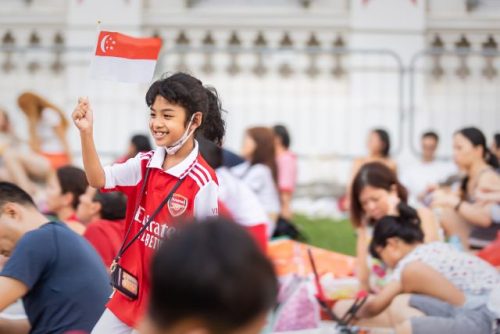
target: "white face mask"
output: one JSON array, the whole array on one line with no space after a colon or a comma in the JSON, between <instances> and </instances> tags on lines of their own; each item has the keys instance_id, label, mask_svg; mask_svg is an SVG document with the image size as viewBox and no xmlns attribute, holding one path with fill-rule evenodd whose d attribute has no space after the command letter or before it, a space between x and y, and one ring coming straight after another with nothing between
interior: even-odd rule
<instances>
[{"instance_id":1,"label":"white face mask","mask_svg":"<svg viewBox=\"0 0 500 334\"><path fill-rule=\"evenodd\" d=\"M179 140L172 145L170 146L165 147L166 151L168 155L172 155L178 152L178 151L186 142L193 133L194 133L195 129L189 131L189 129L194 119L195 114L193 114L189 123L186 129L186 130Z\"/></svg>"}]
</instances>

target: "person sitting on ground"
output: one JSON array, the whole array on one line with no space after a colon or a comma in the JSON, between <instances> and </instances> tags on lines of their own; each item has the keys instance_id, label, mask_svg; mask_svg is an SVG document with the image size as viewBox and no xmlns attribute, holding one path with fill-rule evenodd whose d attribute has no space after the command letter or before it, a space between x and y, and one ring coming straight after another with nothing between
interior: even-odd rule
<instances>
[{"instance_id":1,"label":"person sitting on ground","mask_svg":"<svg viewBox=\"0 0 500 334\"><path fill-rule=\"evenodd\" d=\"M76 216L79 221L86 225L86 229L83 235L91 244L96 250L101 257L106 267L110 268L113 260L118 252L124 237L125 231L125 222L127 199L121 192L103 192L89 186L86 192L80 196L80 200L76 212Z\"/></svg>"},{"instance_id":2,"label":"person sitting on ground","mask_svg":"<svg viewBox=\"0 0 500 334\"><path fill-rule=\"evenodd\" d=\"M450 304L435 298L422 296L418 297L421 300L419 309L413 311L412 318L417 317L425 317L422 319L416 320L408 319L396 327L396 334L441 334L445 333L462 334L500 334L500 328L498 324L500 320L500 285L498 285L490 294L487 304L474 309L470 309L463 307L458 308Z\"/></svg>"},{"instance_id":3,"label":"person sitting on ground","mask_svg":"<svg viewBox=\"0 0 500 334\"><path fill-rule=\"evenodd\" d=\"M90 332L102 313L111 291L108 281L108 276L95 250L82 238L71 231L66 225L56 221L50 222L36 207L31 197L19 187L11 183L0 182L0 254L10 257L0 273L0 312L22 297L24 306L29 322L25 320L11 320L0 318L0 333L16 334L20 333L43 334L51 333L60 334L72 331Z\"/></svg>"},{"instance_id":4,"label":"person sitting on ground","mask_svg":"<svg viewBox=\"0 0 500 334\"><path fill-rule=\"evenodd\" d=\"M368 255L368 248L376 222L386 215L398 215L401 208L407 206L408 198L407 190L398 180L395 173L384 164L377 162L372 162L364 165L355 177L352 184L350 216L352 224L357 229L357 240L356 253L358 269L357 273L362 290L378 292L385 285L386 272L382 264ZM417 211L422 224L426 243L439 240L439 225L430 209L421 206Z\"/></svg>"},{"instance_id":5,"label":"person sitting on ground","mask_svg":"<svg viewBox=\"0 0 500 334\"><path fill-rule=\"evenodd\" d=\"M274 135L271 129L264 127L255 127L247 130L245 134L242 150L242 156L247 160L242 164L231 168L231 172L246 183L257 195L261 204L264 208L270 220L274 223L277 221L280 210L280 202L277 187L277 182L278 174L276 163L274 145Z\"/></svg>"},{"instance_id":6,"label":"person sitting on ground","mask_svg":"<svg viewBox=\"0 0 500 334\"><path fill-rule=\"evenodd\" d=\"M140 134L136 134L130 139L130 143L126 154L117 160L116 163L122 163L130 159L135 157L137 154L142 153L148 152L152 150L152 146L150 140L146 135Z\"/></svg>"},{"instance_id":7,"label":"person sitting on ground","mask_svg":"<svg viewBox=\"0 0 500 334\"><path fill-rule=\"evenodd\" d=\"M288 220L292 220L293 214L291 207L291 202L295 188L297 179L297 158L295 154L291 152L289 148L291 142L289 133L285 126L281 125L275 125L273 129L275 136L274 142L276 154L276 160L278 171L278 187L280 195L281 205L281 216Z\"/></svg>"},{"instance_id":8,"label":"person sitting on ground","mask_svg":"<svg viewBox=\"0 0 500 334\"><path fill-rule=\"evenodd\" d=\"M48 159L53 169L56 169L71 163L71 154L68 141L66 137L69 123L64 113L61 109L37 94L30 92L25 92L18 97L18 105L27 117L29 125L30 145L32 150Z\"/></svg>"},{"instance_id":9,"label":"person sitting on ground","mask_svg":"<svg viewBox=\"0 0 500 334\"><path fill-rule=\"evenodd\" d=\"M200 151L203 157L207 162L216 172L219 183L219 199L228 210L231 217L237 223L248 228L259 244L265 249L267 244L267 239L271 237L275 226L270 221L256 194L241 180L232 174L227 167L223 166L223 150L213 142L202 137L197 138L199 143Z\"/></svg>"},{"instance_id":10,"label":"person sitting on ground","mask_svg":"<svg viewBox=\"0 0 500 334\"><path fill-rule=\"evenodd\" d=\"M470 254L462 252L443 242L423 243L424 236L416 210L406 206L399 216L386 216L376 223L370 247L370 252L372 256L380 259L393 270L386 286L376 295L370 297L356 315L359 320L379 316L371 321L379 326L396 327L414 314L413 309L425 310L427 299L422 297L429 296L456 306L463 306L468 309L473 309L485 305L493 288L500 284L500 275L490 264ZM426 318L415 318L411 320L413 328L419 328L422 322L432 324L432 319ZM335 306L336 312L340 314L353 302L345 301ZM389 314L380 314L392 304Z\"/></svg>"},{"instance_id":11,"label":"person sitting on ground","mask_svg":"<svg viewBox=\"0 0 500 334\"><path fill-rule=\"evenodd\" d=\"M487 207L486 214L482 219L484 219L484 224L500 224L500 185L489 185L484 188L478 190L475 196L477 201ZM488 210L490 214L488 215Z\"/></svg>"},{"instance_id":12,"label":"person sitting on ground","mask_svg":"<svg viewBox=\"0 0 500 334\"><path fill-rule=\"evenodd\" d=\"M355 159L352 166L349 180L347 183L345 199L343 206L348 211L350 207L351 193L353 180L355 176L364 164L374 162L379 162L385 165L397 175L397 165L395 161L390 158L390 147L391 149L390 137L387 131L383 129L374 129L369 134L367 144L368 152L368 156Z\"/></svg>"},{"instance_id":13,"label":"person sitting on ground","mask_svg":"<svg viewBox=\"0 0 500 334\"><path fill-rule=\"evenodd\" d=\"M46 208L49 213L55 215L57 219L67 224L70 229L81 235L85 232L85 225L80 222L75 214L80 200L80 196L85 193L88 186L88 182L85 173L82 169L72 166L65 166L57 169L49 178L47 188Z\"/></svg>"},{"instance_id":14,"label":"person sitting on ground","mask_svg":"<svg viewBox=\"0 0 500 334\"><path fill-rule=\"evenodd\" d=\"M243 228L232 222L219 218L212 218L197 224L184 224L179 231L163 243L152 262L151 274L152 280L151 295L147 316L139 333L144 334L184 334L193 333L216 334L259 334L266 323L268 314L275 305L277 296L277 281L272 264L259 249Z\"/></svg>"},{"instance_id":15,"label":"person sitting on ground","mask_svg":"<svg viewBox=\"0 0 500 334\"><path fill-rule=\"evenodd\" d=\"M408 190L410 198L410 204L418 206L431 203L424 203L430 191L434 190L438 184L442 183L452 175L457 174L457 170L453 163L436 160L436 153L439 142L439 136L434 131L427 131L421 137L421 157L419 161L409 164L403 164L401 170L401 175L400 179L402 183Z\"/></svg>"},{"instance_id":16,"label":"person sitting on ground","mask_svg":"<svg viewBox=\"0 0 500 334\"><path fill-rule=\"evenodd\" d=\"M500 229L500 225L491 223L491 221L482 219L490 214L489 209L476 200L475 195L479 189L491 187L500 187L500 177L495 169L499 166L497 159L489 150L486 144L486 138L480 130L473 127L458 130L454 135L454 160L458 167L466 173L459 192L455 192L441 189L436 191L432 194L433 206L442 208L441 222L448 236L459 236L464 249L481 249L495 239Z\"/></svg>"},{"instance_id":17,"label":"person sitting on ground","mask_svg":"<svg viewBox=\"0 0 500 334\"><path fill-rule=\"evenodd\" d=\"M0 180L9 181L19 185L23 190L33 194L36 192L36 187L32 180L46 181L51 169L49 161L42 156L34 152L26 145L21 140L14 131L8 115L6 111L0 109Z\"/></svg>"}]
</instances>

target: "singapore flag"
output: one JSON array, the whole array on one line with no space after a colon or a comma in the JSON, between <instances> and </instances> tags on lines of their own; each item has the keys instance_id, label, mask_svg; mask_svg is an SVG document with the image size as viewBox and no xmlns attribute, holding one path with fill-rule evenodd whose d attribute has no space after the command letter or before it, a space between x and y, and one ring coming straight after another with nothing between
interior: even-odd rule
<instances>
[{"instance_id":1,"label":"singapore flag","mask_svg":"<svg viewBox=\"0 0 500 334\"><path fill-rule=\"evenodd\" d=\"M90 74L92 78L110 80L131 83L147 83L151 81L153 76L155 67L162 44L161 38L137 38L125 35L117 32L101 31L99 35L95 53L91 63Z\"/></svg>"}]
</instances>

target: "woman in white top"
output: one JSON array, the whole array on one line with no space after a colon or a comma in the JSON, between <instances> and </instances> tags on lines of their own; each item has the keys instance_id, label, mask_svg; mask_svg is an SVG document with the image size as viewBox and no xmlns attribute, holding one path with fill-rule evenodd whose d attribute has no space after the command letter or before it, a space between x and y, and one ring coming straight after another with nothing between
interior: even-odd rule
<instances>
[{"instance_id":1,"label":"woman in white top","mask_svg":"<svg viewBox=\"0 0 500 334\"><path fill-rule=\"evenodd\" d=\"M223 154L221 148L211 141L199 136L197 138L201 155L216 172L219 184L219 199L228 210L232 218L237 223L250 229L254 227L262 225L264 232L264 240L270 238L274 229L274 225L270 221L256 194L240 179L230 172L228 168L222 165L223 161Z\"/></svg>"},{"instance_id":2,"label":"woman in white top","mask_svg":"<svg viewBox=\"0 0 500 334\"><path fill-rule=\"evenodd\" d=\"M466 175L462 183L460 191L456 193L448 190L439 190L432 193L433 206L442 208L441 222L448 236L459 236L465 249L471 248L480 249L492 242L500 231L500 225L491 223L491 220L482 218L490 216L490 208L477 200L476 193L483 189L500 187L500 177L497 171L499 164L495 155L491 153L487 146L484 134L478 128L471 127L461 129L454 134L453 141L454 160L460 170L464 171Z\"/></svg>"},{"instance_id":3,"label":"woman in white top","mask_svg":"<svg viewBox=\"0 0 500 334\"><path fill-rule=\"evenodd\" d=\"M28 118L29 127L30 143L32 150L46 158L50 163L54 170L71 163L70 151L68 142L66 137L68 126L68 122L62 110L50 102L39 96L31 92L25 92L18 97L18 105Z\"/></svg>"},{"instance_id":4,"label":"woman in white top","mask_svg":"<svg viewBox=\"0 0 500 334\"><path fill-rule=\"evenodd\" d=\"M421 300L421 296L431 297L456 306L462 306L468 309L473 309L485 305L492 289L500 284L500 277L497 271L490 265L484 261L472 255L459 251L444 243L438 242L423 244L424 237L416 211L407 206L398 216L385 216L375 226L370 248L372 256L380 258L386 265L393 269L389 282L378 295L369 298L356 315L358 319L369 318L379 315L394 302L388 318L394 328L426 307L427 300ZM412 321L412 328L416 331L421 324ZM396 297L405 293L411 295L401 298L394 303Z\"/></svg>"},{"instance_id":5,"label":"woman in white top","mask_svg":"<svg viewBox=\"0 0 500 334\"><path fill-rule=\"evenodd\" d=\"M274 134L271 129L264 127L255 127L247 130L244 139L241 155L246 159L245 163L235 166L231 170L237 177L241 179L252 189L259 199L260 202L272 222L276 222L280 211L280 201L277 189L277 171L274 144Z\"/></svg>"}]
</instances>

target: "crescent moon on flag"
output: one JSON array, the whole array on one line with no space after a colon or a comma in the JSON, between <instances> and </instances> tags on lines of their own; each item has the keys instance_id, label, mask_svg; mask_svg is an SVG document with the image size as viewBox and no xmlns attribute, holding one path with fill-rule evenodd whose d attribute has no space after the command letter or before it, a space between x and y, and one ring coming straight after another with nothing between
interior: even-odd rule
<instances>
[{"instance_id":1,"label":"crescent moon on flag","mask_svg":"<svg viewBox=\"0 0 500 334\"><path fill-rule=\"evenodd\" d=\"M105 35L101 41L100 46L102 52L105 53L106 53L106 49L105 46L106 40L111 36L109 35Z\"/></svg>"}]
</instances>

